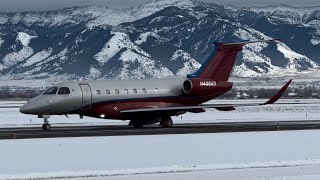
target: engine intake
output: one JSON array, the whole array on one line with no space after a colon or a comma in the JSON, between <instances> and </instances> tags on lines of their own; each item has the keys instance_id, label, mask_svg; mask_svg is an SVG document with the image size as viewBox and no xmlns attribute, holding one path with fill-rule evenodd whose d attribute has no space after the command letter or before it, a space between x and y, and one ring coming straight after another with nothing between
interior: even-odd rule
<instances>
[{"instance_id":1,"label":"engine intake","mask_svg":"<svg viewBox=\"0 0 320 180\"><path fill-rule=\"evenodd\" d=\"M186 80L185 82L184 80L183 87L182 89L185 94L189 94L191 91L193 86L191 81L190 80Z\"/></svg>"}]
</instances>

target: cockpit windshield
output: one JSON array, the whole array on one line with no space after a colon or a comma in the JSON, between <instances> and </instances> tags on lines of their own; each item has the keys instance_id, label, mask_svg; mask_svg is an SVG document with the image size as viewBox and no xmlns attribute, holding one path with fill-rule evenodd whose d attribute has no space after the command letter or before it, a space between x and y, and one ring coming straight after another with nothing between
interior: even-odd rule
<instances>
[{"instance_id":1,"label":"cockpit windshield","mask_svg":"<svg viewBox=\"0 0 320 180\"><path fill-rule=\"evenodd\" d=\"M67 87L60 87L58 93L60 95L66 94L70 94L70 89Z\"/></svg>"},{"instance_id":2,"label":"cockpit windshield","mask_svg":"<svg viewBox=\"0 0 320 180\"><path fill-rule=\"evenodd\" d=\"M58 89L58 87L52 87L50 88L43 93L45 95L49 95L56 94L56 93Z\"/></svg>"}]
</instances>

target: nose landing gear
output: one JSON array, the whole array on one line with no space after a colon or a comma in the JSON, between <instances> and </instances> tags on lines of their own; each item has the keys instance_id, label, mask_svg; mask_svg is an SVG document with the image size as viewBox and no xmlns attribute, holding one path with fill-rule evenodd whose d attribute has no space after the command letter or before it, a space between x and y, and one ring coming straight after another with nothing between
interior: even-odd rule
<instances>
[{"instance_id":1,"label":"nose landing gear","mask_svg":"<svg viewBox=\"0 0 320 180\"><path fill-rule=\"evenodd\" d=\"M42 125L42 129L45 130L50 130L51 129L51 125L49 123L48 118L43 118L44 120L44 124Z\"/></svg>"}]
</instances>

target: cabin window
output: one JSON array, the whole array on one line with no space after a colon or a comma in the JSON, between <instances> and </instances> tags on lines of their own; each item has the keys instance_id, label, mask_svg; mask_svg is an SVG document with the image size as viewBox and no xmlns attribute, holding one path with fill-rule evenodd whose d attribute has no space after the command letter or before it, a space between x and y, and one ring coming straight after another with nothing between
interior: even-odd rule
<instances>
[{"instance_id":1,"label":"cabin window","mask_svg":"<svg viewBox=\"0 0 320 180\"><path fill-rule=\"evenodd\" d=\"M133 89L133 93L136 94L137 94L137 89Z\"/></svg>"},{"instance_id":2,"label":"cabin window","mask_svg":"<svg viewBox=\"0 0 320 180\"><path fill-rule=\"evenodd\" d=\"M60 94L70 94L70 89L67 87L60 87L58 93L58 94L62 95Z\"/></svg>"},{"instance_id":3,"label":"cabin window","mask_svg":"<svg viewBox=\"0 0 320 180\"><path fill-rule=\"evenodd\" d=\"M146 89L144 88L143 87L142 91L145 95L146 92Z\"/></svg>"},{"instance_id":4,"label":"cabin window","mask_svg":"<svg viewBox=\"0 0 320 180\"><path fill-rule=\"evenodd\" d=\"M119 94L119 90L117 89L115 89L115 93L118 94Z\"/></svg>"},{"instance_id":5,"label":"cabin window","mask_svg":"<svg viewBox=\"0 0 320 180\"><path fill-rule=\"evenodd\" d=\"M52 87L50 88L44 92L44 95L47 95L56 94L56 93L58 89L58 87Z\"/></svg>"},{"instance_id":6,"label":"cabin window","mask_svg":"<svg viewBox=\"0 0 320 180\"><path fill-rule=\"evenodd\" d=\"M96 91L98 95L101 95L101 91L99 90Z\"/></svg>"},{"instance_id":7,"label":"cabin window","mask_svg":"<svg viewBox=\"0 0 320 180\"><path fill-rule=\"evenodd\" d=\"M110 90L106 90L106 94L109 95L110 95Z\"/></svg>"},{"instance_id":8,"label":"cabin window","mask_svg":"<svg viewBox=\"0 0 320 180\"><path fill-rule=\"evenodd\" d=\"M124 89L125 94L129 94L129 93L128 89Z\"/></svg>"},{"instance_id":9,"label":"cabin window","mask_svg":"<svg viewBox=\"0 0 320 180\"><path fill-rule=\"evenodd\" d=\"M159 89L157 88L155 88L155 92L158 93L159 93Z\"/></svg>"}]
</instances>

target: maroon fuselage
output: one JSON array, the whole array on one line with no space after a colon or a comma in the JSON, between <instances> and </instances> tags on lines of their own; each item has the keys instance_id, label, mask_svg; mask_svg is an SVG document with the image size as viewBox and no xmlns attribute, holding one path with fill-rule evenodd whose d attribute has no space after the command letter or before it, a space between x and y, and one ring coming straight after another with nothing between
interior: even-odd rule
<instances>
[{"instance_id":1,"label":"maroon fuselage","mask_svg":"<svg viewBox=\"0 0 320 180\"><path fill-rule=\"evenodd\" d=\"M90 108L84 108L80 110L82 115L93 117L100 118L101 113L105 116L102 118L115 119L120 119L125 120L132 119L132 114L121 113L121 111L136 109L144 108L161 107L166 107L193 106L201 104L217 97L231 90L233 83L227 82L217 82L215 81L196 78L189 79L192 83L192 89L188 94L184 93L181 88L181 94L175 96L168 96L148 97L148 96L140 98L131 98L112 100L101 101L93 103ZM188 111L174 110L169 112L170 116L175 115L186 113Z\"/></svg>"}]
</instances>

